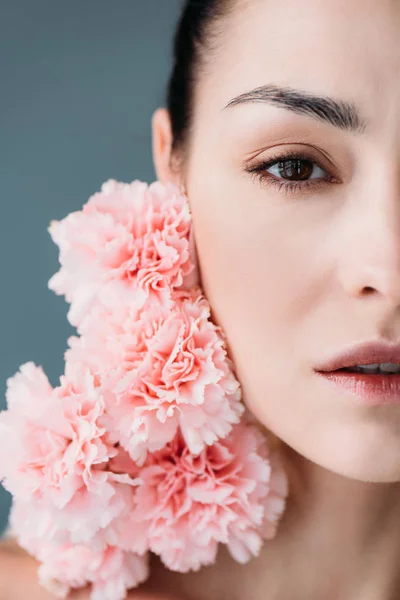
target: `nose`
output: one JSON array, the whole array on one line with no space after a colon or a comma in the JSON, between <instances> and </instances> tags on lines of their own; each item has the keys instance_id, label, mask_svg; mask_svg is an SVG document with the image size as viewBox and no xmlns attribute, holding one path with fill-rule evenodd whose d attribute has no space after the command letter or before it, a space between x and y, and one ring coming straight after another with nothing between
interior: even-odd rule
<instances>
[{"instance_id":1,"label":"nose","mask_svg":"<svg viewBox=\"0 0 400 600\"><path fill-rule=\"evenodd\" d=\"M385 184L380 181L379 192L376 185L374 193L372 185L362 197L362 201L358 200L352 204L351 209L344 217L342 233L342 241L339 262L339 275L342 286L348 296L359 299L370 296L384 300L393 307L400 306L400 183L398 175L390 178L386 173Z\"/></svg>"}]
</instances>

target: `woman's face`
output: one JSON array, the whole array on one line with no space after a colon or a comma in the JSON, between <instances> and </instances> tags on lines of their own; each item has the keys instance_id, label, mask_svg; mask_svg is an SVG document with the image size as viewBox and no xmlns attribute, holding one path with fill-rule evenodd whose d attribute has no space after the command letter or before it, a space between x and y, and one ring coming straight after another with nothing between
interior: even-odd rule
<instances>
[{"instance_id":1,"label":"woman's face","mask_svg":"<svg viewBox=\"0 0 400 600\"><path fill-rule=\"evenodd\" d=\"M400 340L400 1L393 0L254 0L240 2L198 87L192 144L185 184L192 209L203 286L216 319L226 333L248 408L267 428L302 455L328 469L362 480L383 481L400 480L400 406L364 406L347 393L331 387L315 373L314 367L324 359L356 343L377 339ZM234 98L263 86L291 87L298 94L333 98L345 109L345 102L351 105L342 117L335 110L330 118L321 104L318 119L304 100L297 100L297 112L282 103L283 99L251 101L225 106ZM289 153L304 159L296 166L287 159L280 169L276 159ZM275 164L251 175L253 167L276 160ZM295 180L300 185L296 190L283 187ZM300 169L294 177L291 166Z\"/></svg>"}]
</instances>

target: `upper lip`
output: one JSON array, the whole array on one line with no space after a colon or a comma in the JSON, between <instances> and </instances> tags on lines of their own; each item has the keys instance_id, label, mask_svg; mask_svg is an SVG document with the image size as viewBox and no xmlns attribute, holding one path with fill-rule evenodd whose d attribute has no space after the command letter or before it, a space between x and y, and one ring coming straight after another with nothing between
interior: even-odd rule
<instances>
[{"instance_id":1,"label":"upper lip","mask_svg":"<svg viewBox=\"0 0 400 600\"><path fill-rule=\"evenodd\" d=\"M314 370L324 372L333 371L347 367L359 365L386 363L395 363L400 364L400 344L396 345L374 341L360 344L346 349L338 354L332 356L325 361L316 366Z\"/></svg>"}]
</instances>

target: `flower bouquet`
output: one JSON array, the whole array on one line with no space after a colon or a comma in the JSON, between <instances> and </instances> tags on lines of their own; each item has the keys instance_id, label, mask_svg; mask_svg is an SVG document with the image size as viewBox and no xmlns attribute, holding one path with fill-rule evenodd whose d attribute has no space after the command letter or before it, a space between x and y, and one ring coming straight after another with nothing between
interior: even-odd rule
<instances>
[{"instance_id":1,"label":"flower bouquet","mask_svg":"<svg viewBox=\"0 0 400 600\"><path fill-rule=\"evenodd\" d=\"M243 407L240 386L227 353L224 333L211 321L209 305L200 287L191 216L187 199L173 183L120 182L110 179L78 210L60 221L51 221L48 231L59 248L60 270L49 280L49 288L69 302L68 319L78 333L70 337L65 355L65 370L58 387L53 388L41 367L27 361L7 383L7 408L0 415L1 481L13 498L9 521L10 531L20 545L39 561L38 577L44 586L59 597L66 597L71 589L91 585L91 600L123 600L128 590L145 581L149 574L149 555L154 552L170 570L186 572L214 562L219 544L225 544L234 558L242 564L258 553L264 540L272 538L285 506L288 484L278 457Z\"/></svg>"}]
</instances>

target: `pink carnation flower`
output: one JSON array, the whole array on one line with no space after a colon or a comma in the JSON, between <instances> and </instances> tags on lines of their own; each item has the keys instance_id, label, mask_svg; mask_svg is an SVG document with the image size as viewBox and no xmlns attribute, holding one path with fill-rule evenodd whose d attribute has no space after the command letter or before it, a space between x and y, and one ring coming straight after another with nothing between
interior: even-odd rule
<instances>
[{"instance_id":1,"label":"pink carnation flower","mask_svg":"<svg viewBox=\"0 0 400 600\"><path fill-rule=\"evenodd\" d=\"M146 306L137 320L111 327L112 319L98 318L98 311L93 311L93 324L81 338L70 338L70 349L66 354L67 366L85 360L101 382L107 410L104 422L108 430L130 454L135 461L142 465L148 451L152 452L160 449L173 439L179 426L191 452L200 453L204 447L227 435L243 413L240 386L233 373L220 330L210 320L210 306L197 287L195 290L175 292L173 307L166 307L157 302Z\"/></svg>"},{"instance_id":2,"label":"pink carnation flower","mask_svg":"<svg viewBox=\"0 0 400 600\"><path fill-rule=\"evenodd\" d=\"M1 461L1 476L5 488L13 494L16 499L29 503L35 508L37 518L34 523L41 536L50 539L58 533L68 532L77 539L89 539L99 530L111 522L123 509L125 505L117 486L123 483L130 487L138 484L126 474L116 474L107 470L108 462L119 452L107 439L108 434L100 422L104 412L104 401L89 370L77 367L70 370L70 378L61 377L61 385L53 390L41 367L37 367L32 363L26 363L15 376L7 380L7 399L8 409L0 414L0 445L7 460Z\"/></svg>"},{"instance_id":3,"label":"pink carnation flower","mask_svg":"<svg viewBox=\"0 0 400 600\"><path fill-rule=\"evenodd\" d=\"M106 383L109 388L112 384L110 375L114 372L116 381L131 368L131 362L129 358L129 350L136 340L140 315L140 311L132 303L119 301L112 295L102 294L102 303L94 306L82 324L80 336L70 336L68 340L68 348L64 355L65 363L65 372L67 376L70 369L74 369L76 364L85 365L99 382ZM147 312L154 302L148 301L144 307ZM129 363L125 362L127 357Z\"/></svg>"},{"instance_id":4,"label":"pink carnation flower","mask_svg":"<svg viewBox=\"0 0 400 600\"><path fill-rule=\"evenodd\" d=\"M40 560L44 560L42 548L50 544L67 545L87 545L94 551L99 552L110 546L114 546L126 552L143 555L149 551L146 524L137 522L133 517L135 506L135 489L142 481L138 478L139 468L122 448L116 447L116 455L103 467L112 483L113 493L111 498L105 495L104 506L100 506L98 499L80 490L66 507L60 509L42 501L28 498L14 497L9 519L9 526L12 534L26 551Z\"/></svg>"},{"instance_id":5,"label":"pink carnation flower","mask_svg":"<svg viewBox=\"0 0 400 600\"><path fill-rule=\"evenodd\" d=\"M206 448L197 457L191 454L181 435L177 435L173 441L162 450L150 456L139 474L144 483L137 489L136 498L137 506L134 516L135 520L147 522L150 549L160 556L165 565L172 570L186 572L214 562L219 542L225 544L238 562L247 562L252 555L258 555L265 532L269 537L283 511L287 492L287 482L276 456L270 458L266 439L255 426L242 422L225 438Z\"/></svg>"},{"instance_id":6,"label":"pink carnation flower","mask_svg":"<svg viewBox=\"0 0 400 600\"><path fill-rule=\"evenodd\" d=\"M181 286L194 267L190 260L190 236L191 220L187 200L172 183L164 185L157 181L149 185L138 180L128 184L110 179L102 185L101 190L92 196L81 211L73 212L61 221L51 221L49 232L54 242L59 246L61 269L49 280L49 286L55 293L64 295L71 306L68 316L70 323L78 327L93 306L100 301L104 288L111 287L115 289L120 299L126 297L128 301L143 304L150 294L156 294L166 302L169 297L170 289Z\"/></svg>"}]
</instances>

